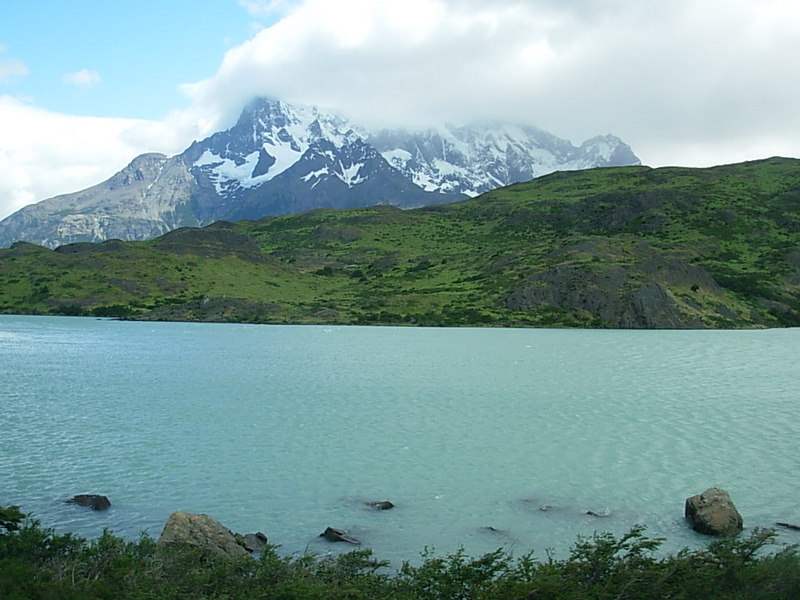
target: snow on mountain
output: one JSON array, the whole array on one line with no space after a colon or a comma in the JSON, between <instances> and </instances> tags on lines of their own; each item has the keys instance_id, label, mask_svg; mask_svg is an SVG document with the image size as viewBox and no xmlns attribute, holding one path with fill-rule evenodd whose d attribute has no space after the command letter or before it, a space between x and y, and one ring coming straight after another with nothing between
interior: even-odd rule
<instances>
[{"instance_id":1,"label":"snow on mountain","mask_svg":"<svg viewBox=\"0 0 800 600\"><path fill-rule=\"evenodd\" d=\"M356 133L352 126L339 117L322 114L316 108L299 105L290 105L282 102L260 99L247 104L234 128L217 133L203 141L194 143L185 153L194 167L200 170L214 185L219 194L236 194L238 188L253 188L271 180L299 161L312 144L320 140L328 140L338 148L365 136L364 132ZM203 154L195 156L201 148Z\"/></svg>"},{"instance_id":2,"label":"snow on mountain","mask_svg":"<svg viewBox=\"0 0 800 600\"><path fill-rule=\"evenodd\" d=\"M445 191L473 196L497 187L538 177L557 170L573 170L601 166L640 164L629 148L614 136L595 138L578 148L568 142L536 128L489 122L484 122L465 127L448 126L419 133L409 133L401 131L382 131L370 139L390 164L405 174L417 185L429 191Z\"/></svg>"},{"instance_id":3,"label":"snow on mountain","mask_svg":"<svg viewBox=\"0 0 800 600\"><path fill-rule=\"evenodd\" d=\"M52 247L67 243L111 239L147 239L182 226L204 225L217 220L255 219L269 215L287 214L315 208L335 208L390 204L403 208L450 202L556 171L640 163L629 147L613 135L597 136L577 146L537 128L487 121L460 127L448 126L422 131L390 130L370 131L345 119L313 108L260 97L247 105L234 126L195 143L174 158L156 154L142 155L109 180L80 192L58 196L24 208L0 222L0 248L20 239Z\"/></svg>"}]
</instances>

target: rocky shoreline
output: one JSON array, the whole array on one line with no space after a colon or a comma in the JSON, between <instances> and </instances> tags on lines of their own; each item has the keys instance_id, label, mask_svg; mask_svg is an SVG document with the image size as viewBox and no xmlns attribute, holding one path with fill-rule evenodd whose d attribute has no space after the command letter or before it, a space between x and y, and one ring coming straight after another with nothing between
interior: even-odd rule
<instances>
[{"instance_id":1,"label":"rocky shoreline","mask_svg":"<svg viewBox=\"0 0 800 600\"><path fill-rule=\"evenodd\" d=\"M193 514L176 510L169 517L157 541L160 546L186 545L198 548L210 555L235 557L257 555L267 548L270 542L268 536L261 531L242 534L234 532L215 519L205 514ZM689 527L701 534L718 537L731 537L742 531L744 520L726 490L714 486L701 493L685 498L684 517ZM98 494L78 494L64 501L95 510L105 510L112 505L106 496ZM317 536L333 543L344 543L359 547L363 542L346 530L338 527L329 526ZM360 501L367 508L378 511L394 509L396 504L388 500L372 501ZM611 511L606 508L602 510L586 510L582 513L599 518L611 517ZM482 531L498 536L509 536L508 532L487 525ZM800 531L800 526L778 520L775 525L786 529ZM547 512L558 509L546 503L535 510Z\"/></svg>"}]
</instances>

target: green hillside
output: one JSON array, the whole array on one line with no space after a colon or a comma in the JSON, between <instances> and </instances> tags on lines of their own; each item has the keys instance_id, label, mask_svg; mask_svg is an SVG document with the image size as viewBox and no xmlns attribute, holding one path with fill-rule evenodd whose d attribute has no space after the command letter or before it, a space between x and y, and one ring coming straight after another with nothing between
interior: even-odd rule
<instances>
[{"instance_id":1,"label":"green hillside","mask_svg":"<svg viewBox=\"0 0 800 600\"><path fill-rule=\"evenodd\" d=\"M455 204L405 211L386 206L338 211L319 210L296 215L178 230L151 241L67 245L53 251L22 242L0 252L0 313L118 316L140 319L296 323L606 327L644 328L800 326L800 159L772 159L706 169L626 167L557 173Z\"/></svg>"}]
</instances>

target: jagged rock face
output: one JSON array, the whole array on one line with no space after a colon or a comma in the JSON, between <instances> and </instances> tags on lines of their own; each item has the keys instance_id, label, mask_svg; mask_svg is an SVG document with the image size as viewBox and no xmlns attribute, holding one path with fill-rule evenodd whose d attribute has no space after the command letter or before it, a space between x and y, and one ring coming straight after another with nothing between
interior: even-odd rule
<instances>
[{"instance_id":1,"label":"jagged rock face","mask_svg":"<svg viewBox=\"0 0 800 600\"><path fill-rule=\"evenodd\" d=\"M150 239L182 226L202 226L218 220L256 219L268 215L289 214L315 208L343 208L386 204L407 208L446 203L559 170L639 164L631 149L615 136L596 137L577 147L540 129L485 122L460 128L450 126L418 132L398 130L371 131L340 117L324 113L315 108L261 98L247 104L235 126L195 143L174 158L155 153L142 155L109 180L80 192L59 196L22 209L0 222L0 248L20 239L53 248L62 244L113 239L133 240Z\"/></svg>"},{"instance_id":2,"label":"jagged rock face","mask_svg":"<svg viewBox=\"0 0 800 600\"><path fill-rule=\"evenodd\" d=\"M183 225L197 226L203 224L193 214L191 203L197 195L197 183L180 158L169 158L160 154L146 154L138 157L125 168L108 180L81 192L59 196L24 208L0 222L0 246L19 239L53 248L65 244L80 242L94 242L117 238L126 240L145 239L159 235Z\"/></svg>"}]
</instances>

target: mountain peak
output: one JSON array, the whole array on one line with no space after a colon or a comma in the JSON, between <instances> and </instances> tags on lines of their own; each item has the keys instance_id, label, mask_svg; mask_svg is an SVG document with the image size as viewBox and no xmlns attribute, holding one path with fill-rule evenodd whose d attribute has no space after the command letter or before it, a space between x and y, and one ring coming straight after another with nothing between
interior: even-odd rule
<instances>
[{"instance_id":1,"label":"mountain peak","mask_svg":"<svg viewBox=\"0 0 800 600\"><path fill-rule=\"evenodd\" d=\"M398 129L371 131L356 123L312 106L287 103L274 98L258 97L246 104L234 126L191 144L183 153L171 158L155 153L141 155L110 179L87 190L50 199L18 211L0 223L0 247L21 240L52 246L78 241L100 241L114 237L129 240L146 239L178 227L207 224L217 220L252 219L322 207L333 208L389 204L404 208L451 202L555 171L640 163L629 147L613 135L597 136L577 146L535 127L488 121L457 127L449 125L420 131Z\"/></svg>"}]
</instances>

